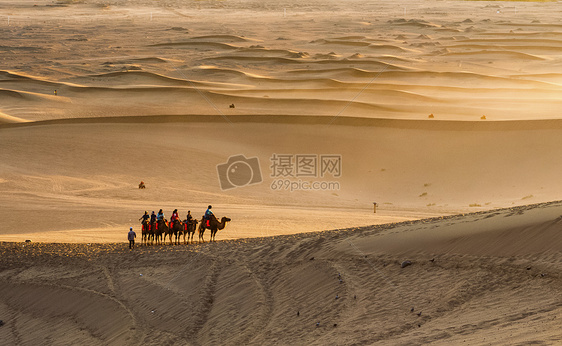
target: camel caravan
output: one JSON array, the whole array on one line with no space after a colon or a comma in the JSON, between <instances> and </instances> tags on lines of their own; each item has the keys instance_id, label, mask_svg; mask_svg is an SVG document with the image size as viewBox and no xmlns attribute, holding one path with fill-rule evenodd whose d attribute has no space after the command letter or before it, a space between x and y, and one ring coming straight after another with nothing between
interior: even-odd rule
<instances>
[{"instance_id":1,"label":"camel caravan","mask_svg":"<svg viewBox=\"0 0 562 346\"><path fill-rule=\"evenodd\" d=\"M205 230L210 229L210 241L215 241L215 237L218 230L222 230L231 219L223 216L220 221L215 216L211 210L212 206L209 205L207 210L200 221L192 217L190 210L183 222L179 217L177 209L175 209L169 222L164 216L162 209L156 215L153 210L151 215L146 211L140 219L142 226L142 234L141 241L143 245L166 244L166 237L171 245L175 244L179 245L183 236L183 244L194 243L194 235L197 229L199 236L198 243L204 242L204 236Z\"/></svg>"}]
</instances>

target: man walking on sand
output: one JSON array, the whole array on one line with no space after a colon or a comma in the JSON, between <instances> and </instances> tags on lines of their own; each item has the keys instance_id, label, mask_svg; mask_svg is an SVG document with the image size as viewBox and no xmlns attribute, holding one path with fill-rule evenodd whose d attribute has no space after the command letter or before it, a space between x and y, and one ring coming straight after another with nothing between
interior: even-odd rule
<instances>
[{"instance_id":1,"label":"man walking on sand","mask_svg":"<svg viewBox=\"0 0 562 346\"><path fill-rule=\"evenodd\" d=\"M136 233L134 232L132 227L130 227L130 231L128 232L129 248L132 249L134 248L134 244L136 236Z\"/></svg>"}]
</instances>

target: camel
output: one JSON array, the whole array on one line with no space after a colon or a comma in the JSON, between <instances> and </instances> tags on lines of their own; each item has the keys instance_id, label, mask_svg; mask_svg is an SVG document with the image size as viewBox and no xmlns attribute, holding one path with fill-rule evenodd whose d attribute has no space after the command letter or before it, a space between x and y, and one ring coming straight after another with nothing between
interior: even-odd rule
<instances>
[{"instance_id":1,"label":"camel","mask_svg":"<svg viewBox=\"0 0 562 346\"><path fill-rule=\"evenodd\" d=\"M154 243L156 228L157 227L156 222L150 222L149 225L148 230L146 233L146 244L148 245L149 241L152 246Z\"/></svg>"},{"instance_id":2,"label":"camel","mask_svg":"<svg viewBox=\"0 0 562 346\"><path fill-rule=\"evenodd\" d=\"M211 236L210 241L215 241L215 237L218 230L221 230L225 228L227 222L231 221L231 219L226 217L222 217L220 222L219 223L217 219L213 214L211 218L209 221L210 225L207 228L206 222L206 221L203 216L200 224L199 225L199 240L200 242L204 242L204 238L203 237L205 229L210 229L211 231Z\"/></svg>"},{"instance_id":3,"label":"camel","mask_svg":"<svg viewBox=\"0 0 562 346\"><path fill-rule=\"evenodd\" d=\"M176 236L175 237L175 244L179 244L179 240L184 228L183 224L180 220L176 220L171 227L168 227L168 231L165 233L164 238L164 242L166 238L166 235L168 235L171 246L173 244L172 235Z\"/></svg>"},{"instance_id":4,"label":"camel","mask_svg":"<svg viewBox=\"0 0 562 346\"><path fill-rule=\"evenodd\" d=\"M165 244L166 242L166 237L169 237L170 241L170 245L172 245L172 239L173 229L172 229L169 227L170 223L166 221L165 226L163 226L163 239L162 244Z\"/></svg>"},{"instance_id":5,"label":"camel","mask_svg":"<svg viewBox=\"0 0 562 346\"><path fill-rule=\"evenodd\" d=\"M192 244L193 243L193 239L197 226L198 220L196 219L192 219L188 221L186 219L183 224L184 226L182 234L183 234L184 244L188 244L191 239ZM186 233L187 235L187 243L186 240Z\"/></svg>"},{"instance_id":6,"label":"camel","mask_svg":"<svg viewBox=\"0 0 562 346\"><path fill-rule=\"evenodd\" d=\"M156 221L154 226L153 229L153 236L156 244L160 243L161 245L162 241L162 237L164 233L168 231L168 228L166 220L160 220Z\"/></svg>"},{"instance_id":7,"label":"camel","mask_svg":"<svg viewBox=\"0 0 562 346\"><path fill-rule=\"evenodd\" d=\"M147 245L149 237L150 237L151 229L151 225L149 221L147 220L146 220L142 222L142 238L141 243L144 243L142 244Z\"/></svg>"}]
</instances>

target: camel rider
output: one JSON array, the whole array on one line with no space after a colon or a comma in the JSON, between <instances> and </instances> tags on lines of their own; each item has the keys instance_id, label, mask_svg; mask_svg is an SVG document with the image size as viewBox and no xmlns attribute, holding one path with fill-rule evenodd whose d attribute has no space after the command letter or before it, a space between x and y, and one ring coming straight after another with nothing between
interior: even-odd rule
<instances>
[{"instance_id":1,"label":"camel rider","mask_svg":"<svg viewBox=\"0 0 562 346\"><path fill-rule=\"evenodd\" d=\"M160 209L157 215L157 220L159 221L163 221L164 219L164 214L162 209Z\"/></svg>"},{"instance_id":2,"label":"camel rider","mask_svg":"<svg viewBox=\"0 0 562 346\"><path fill-rule=\"evenodd\" d=\"M204 217L206 220L207 228L209 225L209 221L214 215L212 211L211 212L212 207L213 206L209 205L207 210L206 211L204 215Z\"/></svg>"},{"instance_id":3,"label":"camel rider","mask_svg":"<svg viewBox=\"0 0 562 346\"><path fill-rule=\"evenodd\" d=\"M156 216L155 211L152 211L151 215L150 216L150 220L151 224L155 222L157 218L157 214Z\"/></svg>"},{"instance_id":4,"label":"camel rider","mask_svg":"<svg viewBox=\"0 0 562 346\"><path fill-rule=\"evenodd\" d=\"M172 214L170 222L170 228L172 228L175 221L179 220L178 210L176 209L175 209Z\"/></svg>"},{"instance_id":5,"label":"camel rider","mask_svg":"<svg viewBox=\"0 0 562 346\"><path fill-rule=\"evenodd\" d=\"M189 210L186 217L185 223L189 223L193 218Z\"/></svg>"},{"instance_id":6,"label":"camel rider","mask_svg":"<svg viewBox=\"0 0 562 346\"><path fill-rule=\"evenodd\" d=\"M149 220L150 216L149 216L147 211L145 211L143 217L142 215L140 219L139 217L139 221L141 221L141 223L147 222Z\"/></svg>"}]
</instances>

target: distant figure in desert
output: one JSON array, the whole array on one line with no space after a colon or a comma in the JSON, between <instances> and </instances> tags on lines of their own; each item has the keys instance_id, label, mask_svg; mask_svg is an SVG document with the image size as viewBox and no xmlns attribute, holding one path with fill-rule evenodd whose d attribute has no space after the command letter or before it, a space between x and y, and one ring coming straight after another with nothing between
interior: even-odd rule
<instances>
[{"instance_id":1,"label":"distant figure in desert","mask_svg":"<svg viewBox=\"0 0 562 346\"><path fill-rule=\"evenodd\" d=\"M140 182L138 187L140 188L138 189L145 189L146 187L143 181Z\"/></svg>"},{"instance_id":2,"label":"distant figure in desert","mask_svg":"<svg viewBox=\"0 0 562 346\"><path fill-rule=\"evenodd\" d=\"M136 236L136 233L134 232L132 227L130 227L130 231L128 232L129 248L132 249L134 248L134 244Z\"/></svg>"}]
</instances>

